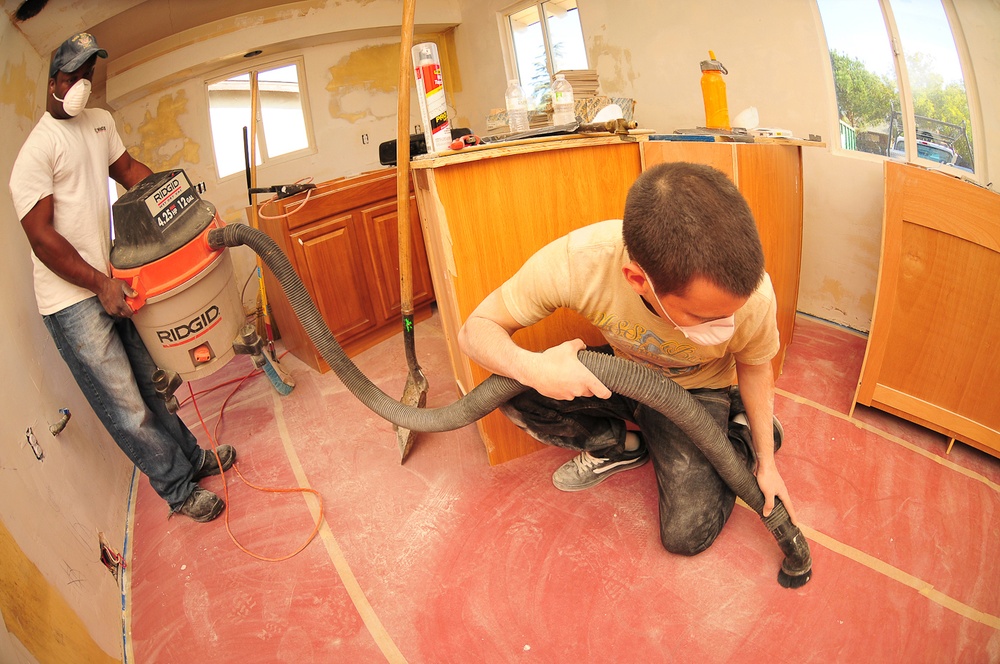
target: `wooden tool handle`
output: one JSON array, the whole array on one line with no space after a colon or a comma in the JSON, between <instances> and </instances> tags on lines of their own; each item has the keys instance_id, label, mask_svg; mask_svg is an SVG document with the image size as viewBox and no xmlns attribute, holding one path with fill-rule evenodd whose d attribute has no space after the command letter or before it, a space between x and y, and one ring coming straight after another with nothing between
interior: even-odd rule
<instances>
[{"instance_id":1,"label":"wooden tool handle","mask_svg":"<svg viewBox=\"0 0 1000 664\"><path fill-rule=\"evenodd\" d=\"M412 68L411 55L415 6L415 0L404 0L401 34L397 118L397 229L398 239L401 312L404 316L413 314L413 283L412 279L410 210L409 191L410 135L409 127L410 113L410 77Z\"/></svg>"}]
</instances>

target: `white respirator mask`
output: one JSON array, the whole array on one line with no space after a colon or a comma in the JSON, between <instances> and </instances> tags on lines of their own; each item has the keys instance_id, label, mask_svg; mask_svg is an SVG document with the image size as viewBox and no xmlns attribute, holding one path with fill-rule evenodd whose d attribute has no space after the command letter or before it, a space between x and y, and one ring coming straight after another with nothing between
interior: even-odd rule
<instances>
[{"instance_id":1,"label":"white respirator mask","mask_svg":"<svg viewBox=\"0 0 1000 664\"><path fill-rule=\"evenodd\" d=\"M66 92L65 97L61 99L53 93L55 99L63 104L63 109L66 114L71 117L77 116L86 106L89 100L92 88L91 82L86 79L80 79Z\"/></svg>"},{"instance_id":2,"label":"white respirator mask","mask_svg":"<svg viewBox=\"0 0 1000 664\"><path fill-rule=\"evenodd\" d=\"M703 346L713 346L731 340L735 330L735 315L709 321L692 326L681 326L674 322L663 308L659 297L655 290L649 277L644 274L650 289L663 317L672 324L674 328L695 344Z\"/></svg>"}]
</instances>

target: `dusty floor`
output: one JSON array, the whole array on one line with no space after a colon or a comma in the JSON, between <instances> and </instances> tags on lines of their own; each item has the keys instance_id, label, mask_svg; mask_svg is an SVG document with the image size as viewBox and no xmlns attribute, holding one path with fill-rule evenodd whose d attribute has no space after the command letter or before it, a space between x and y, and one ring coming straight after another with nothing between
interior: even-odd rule
<instances>
[{"instance_id":1,"label":"dusty floor","mask_svg":"<svg viewBox=\"0 0 1000 664\"><path fill-rule=\"evenodd\" d=\"M291 395L280 398L263 376L249 379L229 401L220 427L219 410L236 385L205 391L249 372L245 357L193 386L208 432L190 403L180 411L206 447L209 433L239 448L238 468L250 483L271 487L311 487L323 497L321 532L300 554L282 562L264 562L242 552L228 535L224 518L206 525L166 516L166 508L142 477L137 489L128 574L128 660L139 664L207 661L253 663L408 662L997 662L1000 653L1000 461L958 444L948 456L943 437L863 406L848 417L866 341L858 335L800 315L775 402L787 436L777 460L791 491L814 558L814 578L803 589L785 590L775 582L782 554L753 511L739 506L713 547L692 559L667 554L658 542L654 476L650 465L619 475L586 493L562 494L551 485L550 472L572 455L567 450L549 449L491 468L474 426L442 434L421 434L404 466L391 427L361 406L332 373L316 374L289 355L282 362L298 381ZM267 558L289 555L307 539L319 514L316 499L297 493L259 493L228 472L228 524L243 546ZM431 382L430 407L456 400L437 316L417 327L417 352ZM355 358L367 375L391 395L402 393L406 366L398 336ZM222 493L222 479L211 478L202 485Z\"/></svg>"}]
</instances>

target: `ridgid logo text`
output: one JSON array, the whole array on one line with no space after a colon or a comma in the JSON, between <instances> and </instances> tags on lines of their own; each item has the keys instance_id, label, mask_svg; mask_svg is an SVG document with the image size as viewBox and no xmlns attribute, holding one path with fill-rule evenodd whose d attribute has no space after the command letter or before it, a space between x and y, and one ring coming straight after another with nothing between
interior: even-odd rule
<instances>
[{"instance_id":1,"label":"ridgid logo text","mask_svg":"<svg viewBox=\"0 0 1000 664\"><path fill-rule=\"evenodd\" d=\"M197 335L213 326L220 316L219 306L213 305L186 323L166 329L157 330L158 339L165 347L176 344Z\"/></svg>"}]
</instances>

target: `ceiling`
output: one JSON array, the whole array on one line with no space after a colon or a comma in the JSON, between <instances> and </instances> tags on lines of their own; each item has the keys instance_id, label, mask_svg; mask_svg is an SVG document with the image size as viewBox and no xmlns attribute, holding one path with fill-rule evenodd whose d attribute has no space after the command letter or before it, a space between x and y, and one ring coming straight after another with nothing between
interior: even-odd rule
<instances>
[{"instance_id":1,"label":"ceiling","mask_svg":"<svg viewBox=\"0 0 1000 664\"><path fill-rule=\"evenodd\" d=\"M171 35L211 22L263 8L290 4L282 0L48 0L37 15L22 22L15 21L13 15L25 0L2 0L4 12L39 54L47 57L67 38L81 31L90 32L108 53L110 61ZM99 67L94 80L95 88L103 88L105 67ZM30 0L35 4L41 4L40 0Z\"/></svg>"}]
</instances>

